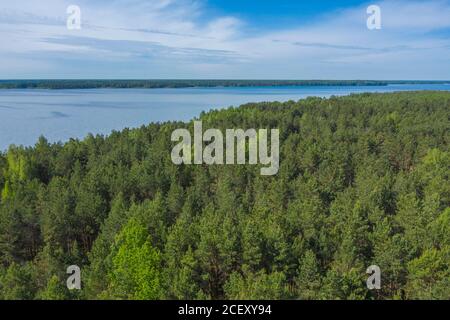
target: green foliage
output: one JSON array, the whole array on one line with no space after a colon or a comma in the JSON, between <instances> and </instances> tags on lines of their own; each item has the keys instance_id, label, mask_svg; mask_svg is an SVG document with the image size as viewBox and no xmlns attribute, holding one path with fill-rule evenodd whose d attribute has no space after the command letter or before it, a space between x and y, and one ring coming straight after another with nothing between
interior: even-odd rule
<instances>
[{"instance_id":1,"label":"green foliage","mask_svg":"<svg viewBox=\"0 0 450 320\"><path fill-rule=\"evenodd\" d=\"M33 299L36 293L35 274L31 264L20 265L13 263L6 270L3 274L0 274L0 298L6 300L29 300Z\"/></svg>"},{"instance_id":2,"label":"green foliage","mask_svg":"<svg viewBox=\"0 0 450 320\"><path fill-rule=\"evenodd\" d=\"M48 280L47 285L47 287L38 295L39 299L46 300L64 300L69 298L67 295L67 291L68 291L67 287L64 287L64 282L59 279L56 275L54 275Z\"/></svg>"},{"instance_id":3,"label":"green foliage","mask_svg":"<svg viewBox=\"0 0 450 320\"><path fill-rule=\"evenodd\" d=\"M225 284L225 291L228 298L234 300L259 300L282 299L287 297L287 288L285 285L286 281L285 274L278 272L267 274L261 271L256 274L251 273L247 273L243 276L238 273L233 273L230 277L229 281Z\"/></svg>"},{"instance_id":4,"label":"green foliage","mask_svg":"<svg viewBox=\"0 0 450 320\"><path fill-rule=\"evenodd\" d=\"M443 81L378 81L356 80L0 80L0 88L5 88L9 89L16 88L67 89L113 88L174 88L197 87L238 87L261 86L292 86L296 85L309 86L315 86L320 85L325 86L329 85L356 86L370 86L374 85L381 86L389 84L408 84L447 83Z\"/></svg>"},{"instance_id":5,"label":"green foliage","mask_svg":"<svg viewBox=\"0 0 450 320\"><path fill-rule=\"evenodd\" d=\"M0 156L0 299L424 299L449 299L450 193L450 94L445 92L407 92L388 94L364 94L330 99L310 98L296 102L252 104L200 114L205 128L280 128L280 171L275 177L261 177L258 166L175 166L170 159L171 133L178 128L192 128L192 123L161 123L111 133L108 137L88 135L83 141L71 140L65 143L50 144L42 137L33 148L12 147ZM94 82L59 83L63 86L150 86L243 85L249 83L195 82ZM66 289L66 268L74 264L82 268L82 290L77 292ZM366 267L378 264L382 273L382 290L370 291L366 288ZM2 83L6 86L57 86L54 82Z\"/></svg>"},{"instance_id":6,"label":"green foliage","mask_svg":"<svg viewBox=\"0 0 450 320\"><path fill-rule=\"evenodd\" d=\"M427 250L418 258L411 261L408 265L408 282L406 288L407 296L411 299L450 299L450 294L449 290L450 282L450 246L446 246L440 250L435 249Z\"/></svg>"},{"instance_id":7,"label":"green foliage","mask_svg":"<svg viewBox=\"0 0 450 320\"><path fill-rule=\"evenodd\" d=\"M152 247L148 231L132 217L118 235L112 251L112 267L108 276L110 282L107 294L112 298L125 299L151 300L159 298L161 294L161 286L162 278L160 253Z\"/></svg>"},{"instance_id":8,"label":"green foliage","mask_svg":"<svg viewBox=\"0 0 450 320\"><path fill-rule=\"evenodd\" d=\"M318 299L318 293L321 287L321 279L319 267L318 262L314 253L309 249L299 261L299 266L297 275L295 279L296 285L298 292L299 297L306 300L311 299Z\"/></svg>"}]
</instances>

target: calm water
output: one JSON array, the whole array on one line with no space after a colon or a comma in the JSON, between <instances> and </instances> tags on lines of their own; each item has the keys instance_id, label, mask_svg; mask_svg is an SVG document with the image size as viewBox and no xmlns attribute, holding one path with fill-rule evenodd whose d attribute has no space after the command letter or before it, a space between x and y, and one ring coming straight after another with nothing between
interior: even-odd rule
<instances>
[{"instance_id":1,"label":"calm water","mask_svg":"<svg viewBox=\"0 0 450 320\"><path fill-rule=\"evenodd\" d=\"M188 120L199 115L201 111L239 105L249 102L296 100L310 96L328 97L332 95L343 95L362 92L386 92L412 90L450 90L450 85L389 85L391 86L349 87L320 86L314 87L264 87L242 88L197 88L175 89L100 89L78 90L0 90L0 150L5 150L10 144L25 145L34 145L40 135L44 135L50 142L65 141L71 138L83 138L89 133L107 134L114 130L118 130L128 127L136 127L153 122L172 120Z\"/></svg>"}]
</instances>

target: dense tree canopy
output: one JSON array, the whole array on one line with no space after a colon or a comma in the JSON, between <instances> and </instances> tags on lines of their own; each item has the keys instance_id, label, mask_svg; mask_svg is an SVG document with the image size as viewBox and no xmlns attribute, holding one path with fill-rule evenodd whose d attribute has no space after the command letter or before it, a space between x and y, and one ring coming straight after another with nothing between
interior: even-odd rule
<instances>
[{"instance_id":1,"label":"dense tree canopy","mask_svg":"<svg viewBox=\"0 0 450 320\"><path fill-rule=\"evenodd\" d=\"M192 129L192 123L161 123L115 132L106 137L89 135L83 141L73 140L52 145L42 137L34 147L11 147L0 156L0 299L450 299L450 92L407 92L388 94L364 94L330 99L310 98L296 102L252 104L201 114L204 128L280 128L280 170L276 176L260 176L258 165L174 165L170 159L172 131L179 128ZM65 287L68 265L79 265L82 271L82 291L70 291ZM371 291L366 288L366 267L378 264L382 273L382 289Z\"/></svg>"}]
</instances>

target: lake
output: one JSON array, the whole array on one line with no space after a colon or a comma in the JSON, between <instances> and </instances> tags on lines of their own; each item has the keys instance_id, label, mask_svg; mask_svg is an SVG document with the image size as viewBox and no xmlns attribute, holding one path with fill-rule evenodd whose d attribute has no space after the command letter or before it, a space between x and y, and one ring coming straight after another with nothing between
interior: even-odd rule
<instances>
[{"instance_id":1,"label":"lake","mask_svg":"<svg viewBox=\"0 0 450 320\"><path fill-rule=\"evenodd\" d=\"M44 135L50 142L66 141L70 138L84 138L88 133L99 134L108 134L113 130L120 130L126 127L136 127L153 122L176 120L187 121L199 115L202 111L239 105L250 102L298 100L310 96L325 97L347 95L352 93L373 92L387 92L417 90L443 90L450 91L450 84L408 84L406 85L371 86L309 86L287 87L202 88L158 89L107 89L61 90L23 89L0 90L0 150L6 150L10 144L33 146L40 135Z\"/></svg>"}]
</instances>

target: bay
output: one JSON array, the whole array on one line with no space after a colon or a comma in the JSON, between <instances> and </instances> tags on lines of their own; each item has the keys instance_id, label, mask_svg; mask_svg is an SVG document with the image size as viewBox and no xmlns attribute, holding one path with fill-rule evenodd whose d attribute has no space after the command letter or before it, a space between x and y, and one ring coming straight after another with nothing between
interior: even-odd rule
<instances>
[{"instance_id":1,"label":"bay","mask_svg":"<svg viewBox=\"0 0 450 320\"><path fill-rule=\"evenodd\" d=\"M88 133L99 134L108 134L113 130L136 127L153 122L174 121L188 121L205 111L239 105L251 102L297 100L311 96L324 97L348 95L352 93L430 90L443 90L450 91L450 84L401 84L384 86L301 86L279 87L235 87L156 89L106 89L62 90L16 89L0 90L0 150L5 150L12 144L30 146L35 144L39 136L43 135L51 142L66 141L71 138L84 138Z\"/></svg>"}]
</instances>

